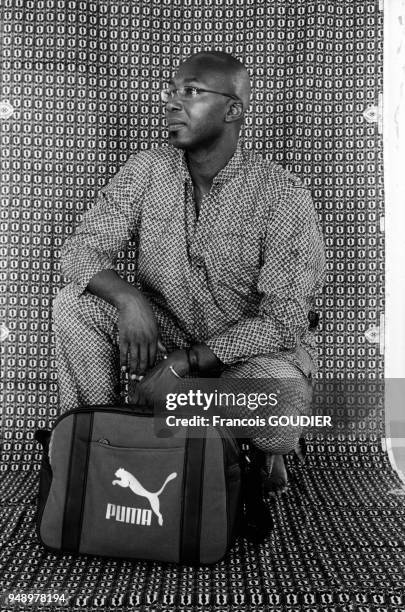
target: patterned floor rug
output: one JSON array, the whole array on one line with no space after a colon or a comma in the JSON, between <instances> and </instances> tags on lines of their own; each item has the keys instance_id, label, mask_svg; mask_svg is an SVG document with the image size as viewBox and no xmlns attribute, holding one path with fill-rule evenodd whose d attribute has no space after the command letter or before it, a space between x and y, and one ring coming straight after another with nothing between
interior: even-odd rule
<instances>
[{"instance_id":1,"label":"patterned floor rug","mask_svg":"<svg viewBox=\"0 0 405 612\"><path fill-rule=\"evenodd\" d=\"M405 521L405 492L377 439L368 439L339 440L309 444L307 457L303 465L292 456L288 457L289 491L277 501L269 501L275 520L274 533L264 544L255 547L241 537L226 558L213 566L195 567L145 562L135 562L48 553L39 544L35 531L35 508L38 473L35 468L30 474L14 471L5 472L1 482L1 502L0 527L3 540L0 559L2 592L7 593L42 593L65 594L72 610L210 610L214 611L275 610L335 610L388 611L405 609ZM7 605L3 595L3 610L31 609L27 603ZM43 604L41 610L61 609Z\"/></svg>"}]
</instances>

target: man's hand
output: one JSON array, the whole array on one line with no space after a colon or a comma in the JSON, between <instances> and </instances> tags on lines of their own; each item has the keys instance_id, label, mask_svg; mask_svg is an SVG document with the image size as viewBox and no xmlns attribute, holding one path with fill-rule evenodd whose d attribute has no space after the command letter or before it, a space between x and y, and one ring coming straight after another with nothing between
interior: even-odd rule
<instances>
[{"instance_id":1,"label":"man's hand","mask_svg":"<svg viewBox=\"0 0 405 612\"><path fill-rule=\"evenodd\" d=\"M157 349L165 351L158 339L158 326L153 312L148 301L137 288L120 278L114 270L104 270L92 276L86 288L92 293L105 300L116 307L118 311L118 322L121 368L129 371L129 375L133 378L137 375L143 375L148 368L152 368L155 363Z\"/></svg>"},{"instance_id":2,"label":"man's hand","mask_svg":"<svg viewBox=\"0 0 405 612\"><path fill-rule=\"evenodd\" d=\"M170 368L172 367L175 372L182 377L189 373L189 364L186 351L182 350L177 350L169 354L169 356L161 361L151 370L147 374L136 386L133 398L133 403L140 405L146 405L154 407L159 406L163 406L168 393L176 392L181 382L180 378L177 377Z\"/></svg>"},{"instance_id":3,"label":"man's hand","mask_svg":"<svg viewBox=\"0 0 405 612\"><path fill-rule=\"evenodd\" d=\"M121 368L128 370L131 378L135 378L136 375L144 375L148 368L152 368L155 363L158 340L158 326L153 312L146 298L140 294L124 301L118 308L119 315L118 320L120 358Z\"/></svg>"}]
</instances>

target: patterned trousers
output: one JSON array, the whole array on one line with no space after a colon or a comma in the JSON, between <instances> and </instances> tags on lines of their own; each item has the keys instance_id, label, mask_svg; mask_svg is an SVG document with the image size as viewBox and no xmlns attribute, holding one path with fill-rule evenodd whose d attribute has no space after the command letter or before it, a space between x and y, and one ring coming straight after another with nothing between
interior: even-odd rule
<instances>
[{"instance_id":1,"label":"patterned trousers","mask_svg":"<svg viewBox=\"0 0 405 612\"><path fill-rule=\"evenodd\" d=\"M116 308L100 298L88 292L81 294L75 284L71 283L59 292L54 302L54 323L59 382L60 406L62 412L84 405L99 404L117 404L120 396L119 350ZM270 414L294 417L309 413L312 395L312 376L315 372L311 358L300 346L295 352L256 356L245 361L225 367L221 375L221 379L242 379L248 381L251 388L253 382L257 382L257 392L264 393L274 392L274 379L278 380L284 391L276 408L260 407L254 412L255 416L268 418ZM256 447L271 453L284 454L296 448L301 429L295 425L273 425L266 428L253 426L244 431L244 437L249 437ZM253 416L251 410L234 406L228 409L226 416Z\"/></svg>"}]
</instances>

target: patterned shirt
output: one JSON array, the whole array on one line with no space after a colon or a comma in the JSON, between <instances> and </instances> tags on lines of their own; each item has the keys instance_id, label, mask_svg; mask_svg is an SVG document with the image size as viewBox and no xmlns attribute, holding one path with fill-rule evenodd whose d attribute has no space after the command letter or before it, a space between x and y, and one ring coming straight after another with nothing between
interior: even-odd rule
<instances>
[{"instance_id":1,"label":"patterned shirt","mask_svg":"<svg viewBox=\"0 0 405 612\"><path fill-rule=\"evenodd\" d=\"M324 256L323 241L311 197L298 178L275 163L263 159L238 145L235 154L214 179L210 192L203 197L198 216L193 196L193 186L183 151L169 146L134 154L100 193L96 205L86 213L76 232L64 245L62 265L65 275L78 284L78 291L84 291L92 276L105 269L115 269L118 254L132 238L136 243L135 269L136 285L149 299L156 315L162 339L168 350L187 347L196 342L205 342L223 363L231 364L259 355L290 351L300 344L314 356L314 334L308 331L308 312L313 306L315 294L322 287L324 272Z\"/></svg>"}]
</instances>

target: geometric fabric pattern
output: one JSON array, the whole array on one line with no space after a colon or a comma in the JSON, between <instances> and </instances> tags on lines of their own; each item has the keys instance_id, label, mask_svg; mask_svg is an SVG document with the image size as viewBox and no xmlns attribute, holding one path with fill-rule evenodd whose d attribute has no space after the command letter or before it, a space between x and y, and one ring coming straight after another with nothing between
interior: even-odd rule
<instances>
[{"instance_id":1,"label":"geometric fabric pattern","mask_svg":"<svg viewBox=\"0 0 405 612\"><path fill-rule=\"evenodd\" d=\"M167 136L159 93L179 63L194 51L213 48L230 52L245 62L253 83L252 100L244 131L245 146L293 171L311 191L325 236L328 271L324 293L317 306L321 314L320 345L320 377L329 380L379 379L384 371L379 345L369 339L383 314L383 195L382 140L375 122L368 122L364 113L377 105L382 88L382 10L378 0L329 2L314 0L223 0L143 0L131 3L108 0L95 2L39 0L31 7L19 0L2 0L0 129L2 176L1 201L1 321L7 335L1 347L5 414L2 426L6 453L17 461L35 452L31 442L34 428L52 423L59 412L51 315L51 301L64 282L60 270L60 247L93 202L98 192L134 152L165 144ZM121 273L132 279L131 247L120 257Z\"/></svg>"},{"instance_id":2,"label":"geometric fabric pattern","mask_svg":"<svg viewBox=\"0 0 405 612\"><path fill-rule=\"evenodd\" d=\"M212 47L233 53L247 65L253 84L252 104L244 129L245 145L295 172L311 190L324 231L328 258L328 274L321 306L320 373L322 378L378 379L382 373L382 357L378 346L364 336L373 325L378 325L383 311L383 233L382 140L375 122L369 123L363 113L377 105L382 88L382 3L376 0L330 2L315 0L281 0L271 3L260 0L141 0L135 3L101 0L95 2L39 0L31 5L17 0L2 0L0 131L1 145L1 320L10 334L2 342L2 377L5 411L4 432L17 431L14 441L19 454L21 441L57 416L57 390L51 322L51 300L62 284L59 259L61 246L100 190L132 153L167 142L159 92L179 62L193 52ZM122 271L131 278L131 254L121 259Z\"/></svg>"},{"instance_id":3,"label":"geometric fabric pattern","mask_svg":"<svg viewBox=\"0 0 405 612\"><path fill-rule=\"evenodd\" d=\"M0 98L0 241L2 432L0 531L3 543L0 553L0 579L3 592L66 592L74 610L172 610L221 612L231 610L404 610L404 493L380 444L384 431L383 404L373 385L383 378L383 353L377 341L384 308L384 230L382 137L373 118L382 89L383 14L381 1L259 0L88 0L2 0L0 8L1 37ZM245 146L291 170L310 189L325 237L327 261L326 286L317 306L321 315L319 370L321 390L315 398L315 409L324 414L338 414L353 420L352 430L339 429L329 436L308 435L308 457L303 465L288 456L289 491L272 505L276 528L267 542L256 548L241 538L225 560L207 568L49 554L40 547L33 528L40 456L32 435L37 427L49 427L59 414L51 308L53 298L64 283L60 268L60 249L100 190L133 153L164 144L167 138L159 93L180 62L193 52L212 48L232 53L246 64L253 83L252 100L243 134ZM364 393L355 392L346 406L324 384L364 382ZM132 280L131 244L119 258L122 274Z\"/></svg>"},{"instance_id":4,"label":"geometric fabric pattern","mask_svg":"<svg viewBox=\"0 0 405 612\"><path fill-rule=\"evenodd\" d=\"M306 465L289 456L289 491L276 502L270 502L275 522L274 532L265 543L255 547L241 537L225 559L215 565L196 567L49 553L44 552L35 535L34 520L37 474L10 474L1 482L4 504L0 519L0 525L5 545L0 554L0 578L3 590L14 593L19 591L66 594L74 610L181 610L188 612L204 610L223 612L227 610L289 611L341 610L388 611L405 609L403 578L405 570L404 533L405 506L403 493L377 440L358 442L353 440L351 452L329 445L321 454L316 445L309 444Z\"/></svg>"}]
</instances>

